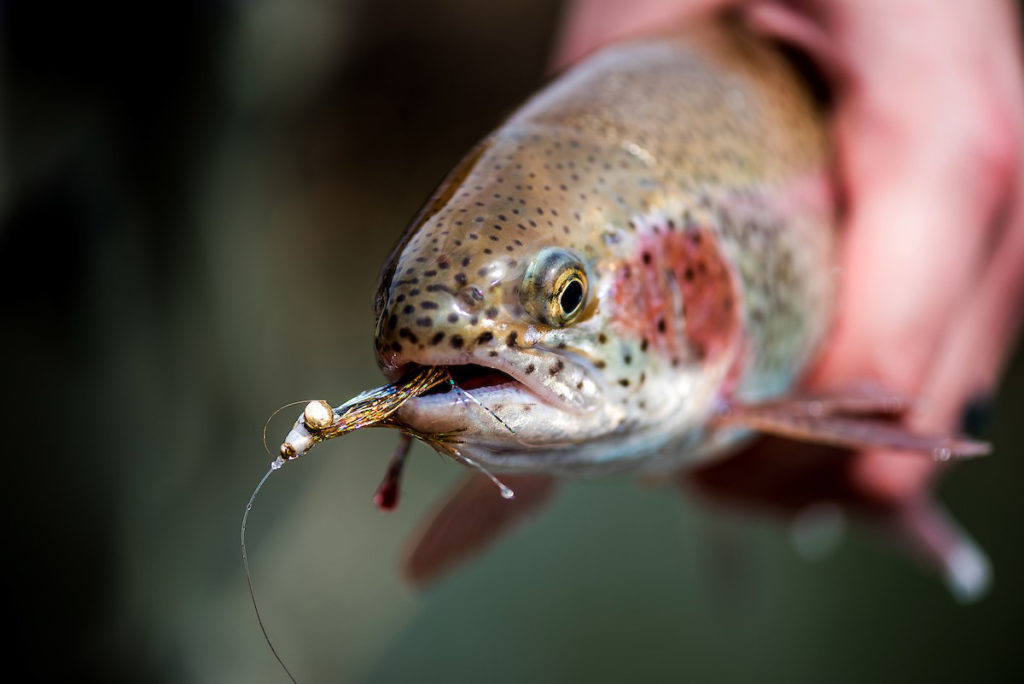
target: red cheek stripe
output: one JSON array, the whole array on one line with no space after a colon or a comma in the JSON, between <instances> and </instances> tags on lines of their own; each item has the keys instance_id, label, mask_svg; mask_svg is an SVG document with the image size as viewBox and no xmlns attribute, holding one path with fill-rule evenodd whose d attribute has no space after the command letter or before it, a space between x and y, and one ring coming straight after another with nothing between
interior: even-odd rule
<instances>
[{"instance_id":1,"label":"red cheek stripe","mask_svg":"<svg viewBox=\"0 0 1024 684\"><path fill-rule=\"evenodd\" d=\"M618 333L633 339L646 338L650 345L675 362L694 357L699 360L714 356L730 347L740 328L738 293L732 271L722 257L714 235L706 229L691 228L681 231L662 228L640 238L637 250L620 266L612 287L613 323Z\"/></svg>"}]
</instances>

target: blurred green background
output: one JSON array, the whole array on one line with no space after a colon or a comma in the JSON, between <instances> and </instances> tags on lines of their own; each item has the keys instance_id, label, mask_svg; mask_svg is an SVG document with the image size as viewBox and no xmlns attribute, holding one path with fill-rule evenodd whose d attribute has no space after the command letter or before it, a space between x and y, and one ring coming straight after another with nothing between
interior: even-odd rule
<instances>
[{"instance_id":1,"label":"blurred green background","mask_svg":"<svg viewBox=\"0 0 1024 684\"><path fill-rule=\"evenodd\" d=\"M259 439L266 416L285 401L322 396L336 403L380 382L371 354L372 299L378 268L420 203L461 153L542 82L561 7L546 1L254 0L250 2L155 2L105 10L91 4L4 3L0 132L0 266L9 469L2 487L9 520L3 594L14 635L5 651L25 681L282 682L253 617L239 557L238 528L244 503L268 464ZM998 446L996 456L959 467L941 485L940 496L991 555L997 573L993 592L978 605L958 606L938 580L854 528L834 553L815 563L802 560L781 522L700 507L666 490L619 482L572 485L547 513L485 556L422 594L400 582L395 562L418 519L462 471L417 446L397 513L379 513L370 502L396 435L370 430L333 443L272 478L250 517L250 556L263 615L280 652L301 682L617 682L624 681L937 682L1024 681L1024 495L1023 359L1019 353L996 402L988 434ZM272 440L286 430L298 407L272 423Z\"/></svg>"}]
</instances>

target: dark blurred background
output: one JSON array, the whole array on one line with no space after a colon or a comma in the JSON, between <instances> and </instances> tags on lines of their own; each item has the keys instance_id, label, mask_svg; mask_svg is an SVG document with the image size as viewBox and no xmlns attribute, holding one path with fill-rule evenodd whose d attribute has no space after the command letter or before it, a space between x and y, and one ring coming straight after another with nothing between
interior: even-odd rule
<instances>
[{"instance_id":1,"label":"dark blurred background","mask_svg":"<svg viewBox=\"0 0 1024 684\"><path fill-rule=\"evenodd\" d=\"M104 9L92 3L4 3L0 12L0 265L8 452L12 466L2 484L9 523L3 589L11 628L6 671L25 681L282 682L255 622L239 558L238 527L245 500L268 463L259 439L266 415L285 402L314 396L338 402L380 382L371 354L372 296L380 263L425 196L466 149L541 82L561 8L543 0L485 3L462 0L254 0L247 2L154 2ZM994 406L988 434L999 447L994 457L958 467L942 484L940 496L990 553L996 570L995 590L980 604L958 607L938 580L853 528L834 552L811 564L793 546L790 529L777 521L708 510L666 491L620 482L573 485L544 516L480 560L420 595L402 585L394 563L417 520L461 471L418 447L397 513L380 514L370 500L396 435L368 430L332 444L272 478L250 517L250 556L268 629L299 681L596 682L640 681L929 682L1024 681L1024 495L1023 362L1019 353ZM271 424L272 437L287 429L297 407Z\"/></svg>"}]
</instances>

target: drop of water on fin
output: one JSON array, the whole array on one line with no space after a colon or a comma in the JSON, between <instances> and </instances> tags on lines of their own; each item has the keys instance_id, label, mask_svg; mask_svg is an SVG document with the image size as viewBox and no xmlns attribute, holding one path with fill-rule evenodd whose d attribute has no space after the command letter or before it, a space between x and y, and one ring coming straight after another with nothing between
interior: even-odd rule
<instances>
[{"instance_id":1,"label":"drop of water on fin","mask_svg":"<svg viewBox=\"0 0 1024 684\"><path fill-rule=\"evenodd\" d=\"M270 466L272 470L277 470L281 468L286 462L283 457L279 456L271 462Z\"/></svg>"},{"instance_id":2,"label":"drop of water on fin","mask_svg":"<svg viewBox=\"0 0 1024 684\"><path fill-rule=\"evenodd\" d=\"M499 488L502 498L508 500L513 499L515 495L513 490L503 483L498 483Z\"/></svg>"},{"instance_id":3,"label":"drop of water on fin","mask_svg":"<svg viewBox=\"0 0 1024 684\"><path fill-rule=\"evenodd\" d=\"M934 449L933 454L936 459L940 461L948 461L952 455L952 450L948 447L941 447Z\"/></svg>"}]
</instances>

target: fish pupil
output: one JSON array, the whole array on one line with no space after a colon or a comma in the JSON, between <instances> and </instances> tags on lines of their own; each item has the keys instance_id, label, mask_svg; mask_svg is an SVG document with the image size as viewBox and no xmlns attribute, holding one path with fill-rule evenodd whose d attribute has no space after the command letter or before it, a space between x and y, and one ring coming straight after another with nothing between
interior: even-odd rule
<instances>
[{"instance_id":1,"label":"fish pupil","mask_svg":"<svg viewBox=\"0 0 1024 684\"><path fill-rule=\"evenodd\" d=\"M583 290L582 283L577 279L572 279L563 290L560 297L560 305L563 311L567 315L573 314L583 301Z\"/></svg>"}]
</instances>

